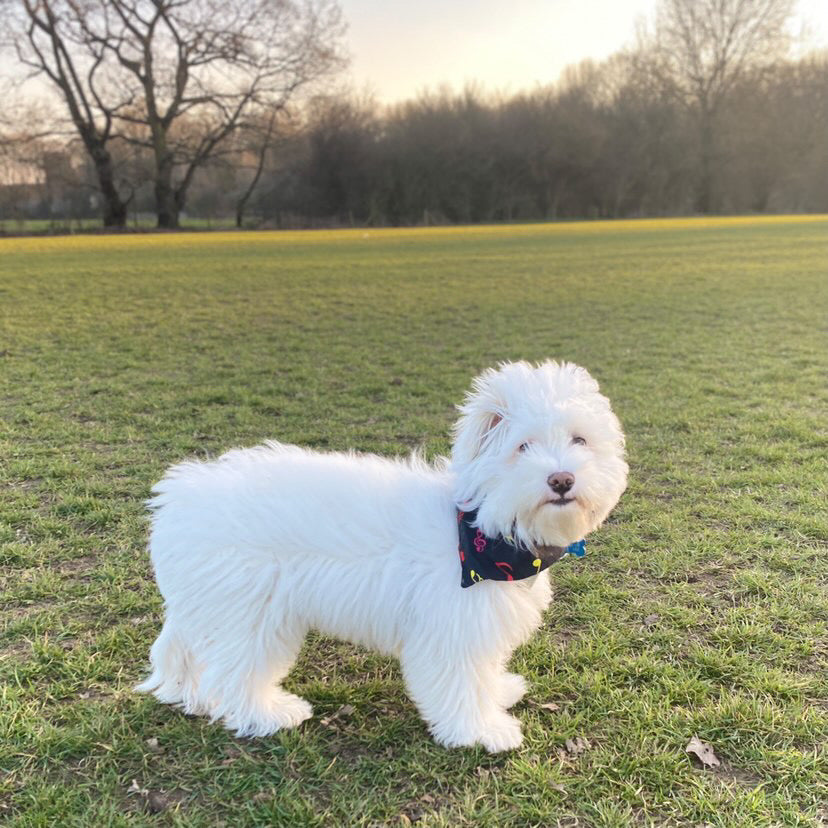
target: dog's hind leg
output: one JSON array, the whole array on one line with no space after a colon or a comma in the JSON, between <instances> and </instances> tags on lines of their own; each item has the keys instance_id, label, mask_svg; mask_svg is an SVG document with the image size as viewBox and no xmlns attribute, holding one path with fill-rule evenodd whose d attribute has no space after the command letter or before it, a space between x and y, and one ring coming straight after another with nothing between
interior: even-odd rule
<instances>
[{"instance_id":1,"label":"dog's hind leg","mask_svg":"<svg viewBox=\"0 0 828 828\"><path fill-rule=\"evenodd\" d=\"M200 705L208 710L212 720L223 720L225 726L240 736L264 736L280 729L295 727L313 714L309 703L278 686L294 664L306 632L306 627L283 608L278 593L280 574L277 566L269 573L258 566L238 569L230 579L217 577L210 580L210 586L196 596L189 607L189 629L199 629L199 641L193 648L199 668L197 693Z\"/></svg>"},{"instance_id":2,"label":"dog's hind leg","mask_svg":"<svg viewBox=\"0 0 828 828\"><path fill-rule=\"evenodd\" d=\"M527 682L523 676L515 673L503 672L497 678L497 692L499 697L499 701L505 709L511 708L521 700L527 691Z\"/></svg>"},{"instance_id":3,"label":"dog's hind leg","mask_svg":"<svg viewBox=\"0 0 828 828\"><path fill-rule=\"evenodd\" d=\"M172 617L168 615L163 625L162 630L151 649L150 656L152 671L149 677L135 688L136 692L151 693L162 703L181 705L186 713L201 714L208 712L197 700L197 677L192 652L183 639Z\"/></svg>"}]
</instances>

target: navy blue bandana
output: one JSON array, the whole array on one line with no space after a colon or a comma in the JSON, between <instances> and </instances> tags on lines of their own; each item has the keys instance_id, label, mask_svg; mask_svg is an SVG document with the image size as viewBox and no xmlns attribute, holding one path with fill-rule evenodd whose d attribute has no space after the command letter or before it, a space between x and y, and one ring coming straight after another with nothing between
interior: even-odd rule
<instances>
[{"instance_id":1,"label":"navy blue bandana","mask_svg":"<svg viewBox=\"0 0 828 828\"><path fill-rule=\"evenodd\" d=\"M585 541L581 540L566 547L552 546L540 546L533 551L518 545L511 536L488 537L479 529L473 526L477 516L477 510L465 512L458 510L459 545L458 550L462 569L461 586L465 588L484 580L512 581L524 579L535 575L567 555L581 557L585 556Z\"/></svg>"}]
</instances>

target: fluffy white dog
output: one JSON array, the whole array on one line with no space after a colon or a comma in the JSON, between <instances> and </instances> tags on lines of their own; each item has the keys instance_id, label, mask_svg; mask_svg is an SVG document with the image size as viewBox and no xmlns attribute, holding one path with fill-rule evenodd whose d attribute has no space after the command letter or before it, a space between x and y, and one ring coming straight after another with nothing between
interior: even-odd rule
<instances>
[{"instance_id":1,"label":"fluffy white dog","mask_svg":"<svg viewBox=\"0 0 828 828\"><path fill-rule=\"evenodd\" d=\"M193 714L205 714L243 736L260 736L297 725L312 715L311 704L281 687L310 628L375 649L400 659L408 692L438 742L448 747L481 744L491 753L516 748L522 741L520 722L506 711L525 694L525 679L505 670L512 653L539 625L552 595L545 568L605 519L625 488L627 471L621 427L593 377L572 364L518 362L488 370L477 378L460 411L451 458L430 466L417 456L404 460L349 453L320 453L272 442L258 448L234 450L211 462L187 462L173 467L154 489L151 556L166 612L163 628L151 651L152 673L137 689Z\"/></svg>"}]
</instances>

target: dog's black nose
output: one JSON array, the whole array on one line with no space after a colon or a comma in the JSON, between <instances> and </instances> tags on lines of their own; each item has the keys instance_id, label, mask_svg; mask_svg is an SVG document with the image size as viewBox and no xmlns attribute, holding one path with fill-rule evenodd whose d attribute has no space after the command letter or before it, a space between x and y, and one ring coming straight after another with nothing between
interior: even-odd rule
<instances>
[{"instance_id":1,"label":"dog's black nose","mask_svg":"<svg viewBox=\"0 0 828 828\"><path fill-rule=\"evenodd\" d=\"M571 489L575 482L575 476L568 472L556 472L548 477L547 482L551 489L560 496L562 496Z\"/></svg>"}]
</instances>

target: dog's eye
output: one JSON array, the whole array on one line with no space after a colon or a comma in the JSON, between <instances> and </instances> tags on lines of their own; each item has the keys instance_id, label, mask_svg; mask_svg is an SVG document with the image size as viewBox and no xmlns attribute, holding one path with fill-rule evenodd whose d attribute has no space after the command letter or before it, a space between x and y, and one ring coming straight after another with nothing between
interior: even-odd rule
<instances>
[{"instance_id":1,"label":"dog's eye","mask_svg":"<svg viewBox=\"0 0 828 828\"><path fill-rule=\"evenodd\" d=\"M582 437L578 436L574 436L572 439L572 443L576 445L586 445L586 440Z\"/></svg>"},{"instance_id":2,"label":"dog's eye","mask_svg":"<svg viewBox=\"0 0 828 828\"><path fill-rule=\"evenodd\" d=\"M523 453L529 448L529 444L530 443L526 442L521 444L518 448L518 452Z\"/></svg>"}]
</instances>

